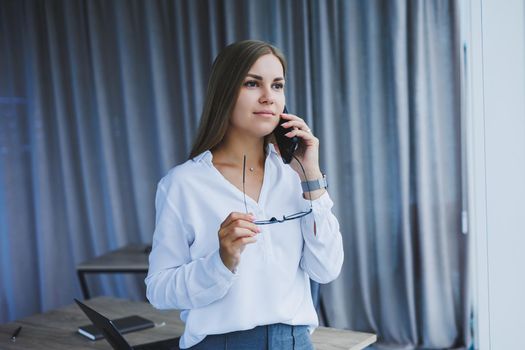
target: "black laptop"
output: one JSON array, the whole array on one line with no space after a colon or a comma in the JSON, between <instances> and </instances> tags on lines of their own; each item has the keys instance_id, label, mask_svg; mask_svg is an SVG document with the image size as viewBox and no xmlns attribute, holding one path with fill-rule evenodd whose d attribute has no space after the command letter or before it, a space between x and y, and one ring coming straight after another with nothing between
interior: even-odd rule
<instances>
[{"instance_id":1,"label":"black laptop","mask_svg":"<svg viewBox=\"0 0 525 350\"><path fill-rule=\"evenodd\" d=\"M113 349L118 350L179 350L179 341L180 337L134 346L133 347L128 343L114 324L113 322L96 311L74 298L75 301L86 315L96 327L100 329L105 339L109 342Z\"/></svg>"}]
</instances>

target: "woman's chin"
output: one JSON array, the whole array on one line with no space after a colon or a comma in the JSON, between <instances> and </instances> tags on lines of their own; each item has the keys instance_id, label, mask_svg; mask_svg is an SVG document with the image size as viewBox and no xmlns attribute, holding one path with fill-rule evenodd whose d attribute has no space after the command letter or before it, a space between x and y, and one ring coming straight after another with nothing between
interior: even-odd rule
<instances>
[{"instance_id":1,"label":"woman's chin","mask_svg":"<svg viewBox=\"0 0 525 350\"><path fill-rule=\"evenodd\" d=\"M246 127L237 129L237 134L242 135L248 136L256 138L264 138L272 134L276 126L277 126L276 123L270 123L258 124L252 123L254 124L250 125L249 129Z\"/></svg>"},{"instance_id":2,"label":"woman's chin","mask_svg":"<svg viewBox=\"0 0 525 350\"><path fill-rule=\"evenodd\" d=\"M270 129L262 131L261 130L260 137L264 138L269 136L273 134L274 128Z\"/></svg>"},{"instance_id":3,"label":"woman's chin","mask_svg":"<svg viewBox=\"0 0 525 350\"><path fill-rule=\"evenodd\" d=\"M251 134L258 138L263 138L268 136L274 132L275 126L273 125L270 125L266 126L260 126L251 130Z\"/></svg>"}]
</instances>

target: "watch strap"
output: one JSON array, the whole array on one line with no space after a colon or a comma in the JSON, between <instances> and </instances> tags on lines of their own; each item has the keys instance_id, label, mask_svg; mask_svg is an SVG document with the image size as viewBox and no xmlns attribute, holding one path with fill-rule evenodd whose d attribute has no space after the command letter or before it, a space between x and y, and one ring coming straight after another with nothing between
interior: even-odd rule
<instances>
[{"instance_id":1,"label":"watch strap","mask_svg":"<svg viewBox=\"0 0 525 350\"><path fill-rule=\"evenodd\" d=\"M323 177L315 180L301 182L301 184L303 192L315 191L316 190L323 188L327 188L328 186L326 178L326 175L323 174Z\"/></svg>"}]
</instances>

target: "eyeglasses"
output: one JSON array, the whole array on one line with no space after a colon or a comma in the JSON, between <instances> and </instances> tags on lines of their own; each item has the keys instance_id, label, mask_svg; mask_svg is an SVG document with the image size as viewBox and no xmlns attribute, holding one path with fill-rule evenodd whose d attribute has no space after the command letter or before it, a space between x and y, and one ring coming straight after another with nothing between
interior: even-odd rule
<instances>
[{"instance_id":1,"label":"eyeglasses","mask_svg":"<svg viewBox=\"0 0 525 350\"><path fill-rule=\"evenodd\" d=\"M307 215L311 213L313 209L312 201L310 192L309 187L307 182L308 189L308 193L310 197L310 206L309 210L305 211L298 212L290 215L283 215L281 220L275 217L273 217L267 220L258 220L253 222L254 224L259 225L266 225L280 223L287 221L292 220L298 219ZM245 185L246 169L246 155L244 155L243 164L243 179L242 183L243 187L243 195L245 210L246 214L248 211L246 201ZM306 177L305 171L300 161L294 156L293 157L299 164L301 168L304 175L306 181L308 181Z\"/></svg>"}]
</instances>

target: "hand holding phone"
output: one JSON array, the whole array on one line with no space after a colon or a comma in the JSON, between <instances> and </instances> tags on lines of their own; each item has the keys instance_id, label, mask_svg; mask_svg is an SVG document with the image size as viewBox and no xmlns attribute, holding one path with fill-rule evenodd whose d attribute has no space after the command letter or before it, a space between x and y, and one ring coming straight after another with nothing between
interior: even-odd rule
<instances>
[{"instance_id":1,"label":"hand holding phone","mask_svg":"<svg viewBox=\"0 0 525 350\"><path fill-rule=\"evenodd\" d=\"M275 128L274 133L277 145L284 163L289 164L293 158L293 154L297 149L299 145L299 137L295 136L291 138L284 135L290 131L290 128L284 128L281 124L287 121L285 119L281 118L279 122L279 125ZM285 106L283 113L288 113L287 109Z\"/></svg>"},{"instance_id":2,"label":"hand holding phone","mask_svg":"<svg viewBox=\"0 0 525 350\"><path fill-rule=\"evenodd\" d=\"M313 179L319 179L323 178L323 174L320 169L319 164L319 140L313 135L305 122L297 116L289 115L285 118L281 118L278 126L275 128L273 133L282 158L284 163L289 165L298 174L302 181L310 181ZM309 198L313 200L322 195L323 191L314 191L314 195L309 194ZM294 130L292 138L285 135ZM282 126L283 122L290 126L286 128ZM289 114L285 106L283 113ZM296 159L296 162L292 162L292 159Z\"/></svg>"}]
</instances>

